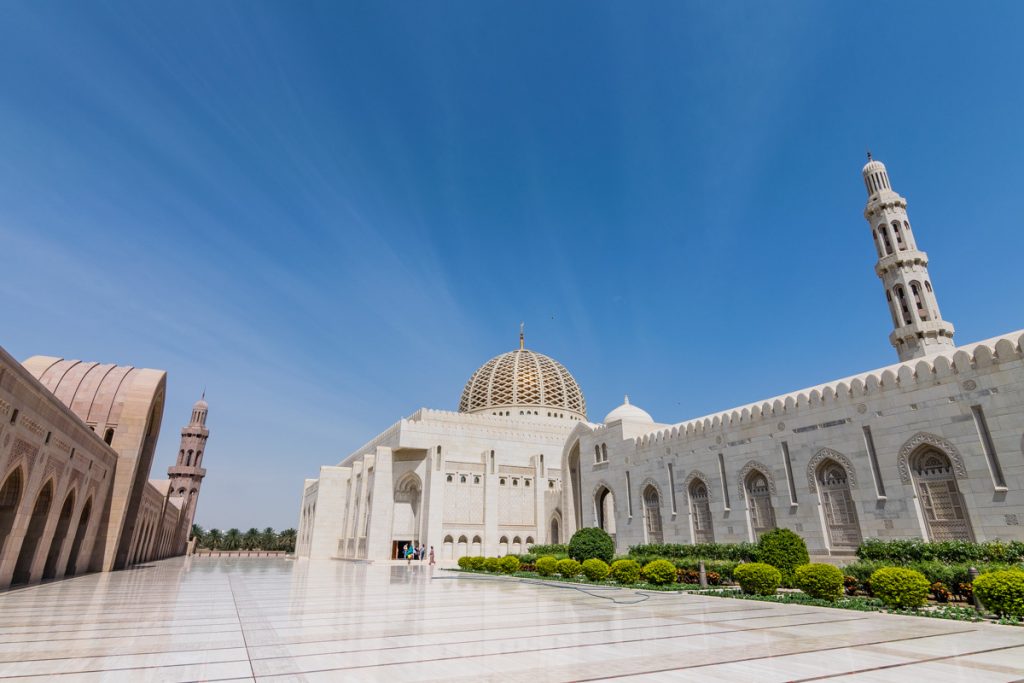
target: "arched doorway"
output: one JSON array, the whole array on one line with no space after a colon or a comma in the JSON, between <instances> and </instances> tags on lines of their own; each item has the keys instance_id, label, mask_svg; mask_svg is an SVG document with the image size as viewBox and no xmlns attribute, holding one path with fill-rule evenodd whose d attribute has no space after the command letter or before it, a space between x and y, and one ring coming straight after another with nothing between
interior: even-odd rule
<instances>
[{"instance_id":1,"label":"arched doorway","mask_svg":"<svg viewBox=\"0 0 1024 683\"><path fill-rule=\"evenodd\" d=\"M973 540L973 535L964 502L949 457L944 453L931 446L926 446L910 457L910 466L930 541L957 540Z\"/></svg>"},{"instance_id":2,"label":"arched doorway","mask_svg":"<svg viewBox=\"0 0 1024 683\"><path fill-rule=\"evenodd\" d=\"M75 503L75 493L72 489L66 497L60 513L50 546L43 572L43 580L56 577L58 560L70 525Z\"/></svg>"},{"instance_id":3,"label":"arched doorway","mask_svg":"<svg viewBox=\"0 0 1024 683\"><path fill-rule=\"evenodd\" d=\"M39 543L44 532L54 493L53 481L49 480L43 487L37 497L33 509L27 531L22 543L12 579L12 584L26 583L30 581L32 565Z\"/></svg>"},{"instance_id":4,"label":"arched doorway","mask_svg":"<svg viewBox=\"0 0 1024 683\"><path fill-rule=\"evenodd\" d=\"M561 544L559 522L557 516L551 518L550 524L549 541L548 539L549 544Z\"/></svg>"},{"instance_id":5,"label":"arched doorway","mask_svg":"<svg viewBox=\"0 0 1024 683\"><path fill-rule=\"evenodd\" d=\"M400 478L395 486L394 495L392 531L392 556L396 550L400 553L402 546L419 542L419 526L421 495L422 489L419 478L415 473L409 472Z\"/></svg>"},{"instance_id":6,"label":"arched doorway","mask_svg":"<svg viewBox=\"0 0 1024 683\"><path fill-rule=\"evenodd\" d=\"M571 450L568 458L569 478L573 508L570 512L574 513L575 517L575 528L578 529L584 527L581 482L580 457L579 441L578 440ZM570 529L574 528L570 523Z\"/></svg>"},{"instance_id":7,"label":"arched doorway","mask_svg":"<svg viewBox=\"0 0 1024 683\"><path fill-rule=\"evenodd\" d=\"M664 542L660 504L660 497L656 488L652 485L648 485L644 490L642 495L644 516L646 543L660 544Z\"/></svg>"},{"instance_id":8,"label":"arched doorway","mask_svg":"<svg viewBox=\"0 0 1024 683\"><path fill-rule=\"evenodd\" d=\"M817 486L831 549L848 550L856 549L862 541L862 537L856 508L850 488L847 471L841 464L830 458L821 462L816 471Z\"/></svg>"},{"instance_id":9,"label":"arched doorway","mask_svg":"<svg viewBox=\"0 0 1024 683\"><path fill-rule=\"evenodd\" d=\"M450 560L453 559L454 546L453 537L450 535L446 535L443 540L442 553L442 558Z\"/></svg>"},{"instance_id":10,"label":"arched doorway","mask_svg":"<svg viewBox=\"0 0 1024 683\"><path fill-rule=\"evenodd\" d=\"M709 493L706 483L699 479L694 479L688 489L694 543L714 543L713 523L711 514Z\"/></svg>"},{"instance_id":11,"label":"arched doorway","mask_svg":"<svg viewBox=\"0 0 1024 683\"><path fill-rule=\"evenodd\" d=\"M17 515L18 508L20 504L23 490L23 479L20 467L9 474L0 489L0 558L2 558L12 531Z\"/></svg>"},{"instance_id":12,"label":"arched doorway","mask_svg":"<svg viewBox=\"0 0 1024 683\"><path fill-rule=\"evenodd\" d=\"M615 534L615 517L614 494L606 486L601 486L596 493L594 498L597 524L597 526L605 531L614 538Z\"/></svg>"},{"instance_id":13,"label":"arched doorway","mask_svg":"<svg viewBox=\"0 0 1024 683\"><path fill-rule=\"evenodd\" d=\"M745 484L746 495L751 527L754 541L758 539L760 535L776 527L775 515L771 498L770 484L766 476L758 470L753 470L747 477Z\"/></svg>"}]
</instances>

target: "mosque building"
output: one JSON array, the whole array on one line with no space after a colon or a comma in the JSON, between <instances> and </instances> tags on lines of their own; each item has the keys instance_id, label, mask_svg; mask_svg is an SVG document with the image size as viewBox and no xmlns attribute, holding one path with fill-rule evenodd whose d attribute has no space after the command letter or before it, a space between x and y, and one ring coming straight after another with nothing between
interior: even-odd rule
<instances>
[{"instance_id":1,"label":"mosque building","mask_svg":"<svg viewBox=\"0 0 1024 683\"><path fill-rule=\"evenodd\" d=\"M489 360L468 379L457 412L423 409L398 422L335 465L322 467L318 478L304 481L296 555L312 558L388 559L397 557L407 543L434 546L440 559L524 552L530 543L563 543L577 528L598 526L613 534L618 552L640 543L752 542L769 529L785 526L804 536L814 556L849 556L865 537L1024 541L1024 330L960 347L954 345L954 326L942 318L926 252L920 251L908 217L906 200L893 190L885 165L869 158L862 172L868 199L864 213L877 254L875 272L882 282L893 330L888 339L899 356L896 364L691 420L661 424L627 398L600 423L589 422L582 390L563 365L524 346Z\"/></svg>"},{"instance_id":2,"label":"mosque building","mask_svg":"<svg viewBox=\"0 0 1024 683\"><path fill-rule=\"evenodd\" d=\"M72 576L91 571L110 571L185 553L205 470L202 466L208 432L206 425L208 406L204 397L194 405L190 422L182 429L179 455L166 480L149 480L163 415L167 375L163 371L37 356L20 364L0 347L0 588Z\"/></svg>"}]
</instances>

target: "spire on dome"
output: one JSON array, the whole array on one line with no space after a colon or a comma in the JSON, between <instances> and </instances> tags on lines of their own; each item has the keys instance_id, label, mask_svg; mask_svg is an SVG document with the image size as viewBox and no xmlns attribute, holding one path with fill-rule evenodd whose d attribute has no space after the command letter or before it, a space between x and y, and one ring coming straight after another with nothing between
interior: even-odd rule
<instances>
[{"instance_id":1,"label":"spire on dome","mask_svg":"<svg viewBox=\"0 0 1024 683\"><path fill-rule=\"evenodd\" d=\"M624 396L624 405L630 405L628 393L625 395Z\"/></svg>"},{"instance_id":2,"label":"spire on dome","mask_svg":"<svg viewBox=\"0 0 1024 683\"><path fill-rule=\"evenodd\" d=\"M525 323L521 322L520 326L519 345L520 350L525 349L525 338L524 331Z\"/></svg>"}]
</instances>

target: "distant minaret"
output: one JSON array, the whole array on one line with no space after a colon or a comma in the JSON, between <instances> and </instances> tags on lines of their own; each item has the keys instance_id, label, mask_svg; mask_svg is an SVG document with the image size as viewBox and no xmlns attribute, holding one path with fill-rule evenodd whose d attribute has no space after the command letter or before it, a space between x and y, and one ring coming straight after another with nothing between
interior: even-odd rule
<instances>
[{"instance_id":1,"label":"distant minaret","mask_svg":"<svg viewBox=\"0 0 1024 683\"><path fill-rule=\"evenodd\" d=\"M185 522L181 530L183 534L176 540L176 552L182 552L189 536L195 515L199 492L206 470L201 467L205 455L206 445L209 434L206 424L208 409L204 391L201 399L194 404L189 424L182 428L179 454L176 464L168 470L171 495L183 497L183 508L185 512Z\"/></svg>"},{"instance_id":2,"label":"distant minaret","mask_svg":"<svg viewBox=\"0 0 1024 683\"><path fill-rule=\"evenodd\" d=\"M862 171L868 197L864 215L871 228L878 256L875 271L883 283L894 327L889 340L897 351L900 361L906 361L943 351L954 350L954 325L942 319L928 271L928 258L926 253L918 250L906 210L907 200L892 190L885 165L872 159L869 151L868 160Z\"/></svg>"}]
</instances>

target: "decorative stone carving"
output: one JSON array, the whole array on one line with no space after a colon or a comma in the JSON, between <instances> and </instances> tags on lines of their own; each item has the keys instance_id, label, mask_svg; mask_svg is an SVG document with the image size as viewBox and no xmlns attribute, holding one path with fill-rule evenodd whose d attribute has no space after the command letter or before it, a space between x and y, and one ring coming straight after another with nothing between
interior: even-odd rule
<instances>
[{"instance_id":1,"label":"decorative stone carving","mask_svg":"<svg viewBox=\"0 0 1024 683\"><path fill-rule=\"evenodd\" d=\"M969 379L962 382L961 387L966 391L974 391L977 387L976 381L972 379Z\"/></svg>"},{"instance_id":2,"label":"decorative stone carving","mask_svg":"<svg viewBox=\"0 0 1024 683\"><path fill-rule=\"evenodd\" d=\"M867 410L867 408L866 404L862 403L861 403L857 405L857 412L860 414L865 414Z\"/></svg>"},{"instance_id":3,"label":"decorative stone carving","mask_svg":"<svg viewBox=\"0 0 1024 683\"><path fill-rule=\"evenodd\" d=\"M968 475L963 460L957 449L951 442L936 435L924 432L919 432L902 446L899 452L897 461L901 482L905 484L911 484L911 478L909 462L910 456L923 445L930 445L943 452L950 460L956 478L965 479Z\"/></svg>"},{"instance_id":4,"label":"decorative stone carving","mask_svg":"<svg viewBox=\"0 0 1024 683\"><path fill-rule=\"evenodd\" d=\"M683 482L685 492L689 495L690 487L695 480L700 480L705 486L708 493L708 501L712 501L712 489L709 478L701 470L692 470Z\"/></svg>"},{"instance_id":5,"label":"decorative stone carving","mask_svg":"<svg viewBox=\"0 0 1024 683\"><path fill-rule=\"evenodd\" d=\"M817 480L816 473L818 468L821 463L828 459L835 461L843 467L846 473L848 486L851 490L857 487L856 475L854 467L851 461L844 455L829 448L822 448L809 460L806 471L808 483L811 493L817 493Z\"/></svg>"},{"instance_id":6,"label":"decorative stone carving","mask_svg":"<svg viewBox=\"0 0 1024 683\"><path fill-rule=\"evenodd\" d=\"M751 472L755 470L759 471L767 480L771 495L776 495L776 487L771 471L767 466L760 462L755 460L751 460L746 463L740 471L738 486L738 491L741 496L746 495L746 481Z\"/></svg>"}]
</instances>

